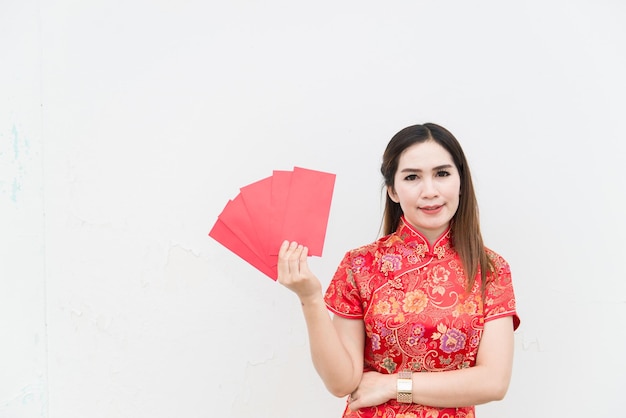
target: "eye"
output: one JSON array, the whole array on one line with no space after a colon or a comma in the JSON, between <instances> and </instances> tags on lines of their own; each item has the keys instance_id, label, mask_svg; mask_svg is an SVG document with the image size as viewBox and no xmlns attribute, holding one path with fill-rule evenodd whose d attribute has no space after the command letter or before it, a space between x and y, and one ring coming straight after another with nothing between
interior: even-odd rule
<instances>
[{"instance_id":1,"label":"eye","mask_svg":"<svg viewBox=\"0 0 626 418\"><path fill-rule=\"evenodd\" d=\"M411 174L407 176L404 179L404 180L409 181L413 181L417 179L418 178L416 174Z\"/></svg>"},{"instance_id":2,"label":"eye","mask_svg":"<svg viewBox=\"0 0 626 418\"><path fill-rule=\"evenodd\" d=\"M450 175L450 172L445 170L439 170L436 174L437 177L446 177Z\"/></svg>"}]
</instances>

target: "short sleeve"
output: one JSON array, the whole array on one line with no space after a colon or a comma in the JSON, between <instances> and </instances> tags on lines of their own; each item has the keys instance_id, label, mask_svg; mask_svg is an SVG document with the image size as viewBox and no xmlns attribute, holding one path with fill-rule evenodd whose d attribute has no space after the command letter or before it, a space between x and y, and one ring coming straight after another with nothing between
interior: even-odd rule
<instances>
[{"instance_id":1,"label":"short sleeve","mask_svg":"<svg viewBox=\"0 0 626 418\"><path fill-rule=\"evenodd\" d=\"M359 319L363 318L363 307L356 279L351 252L347 252L340 263L325 293L324 298L327 308L335 314L342 317L350 319Z\"/></svg>"},{"instance_id":2,"label":"short sleeve","mask_svg":"<svg viewBox=\"0 0 626 418\"><path fill-rule=\"evenodd\" d=\"M500 256L492 252L489 255L495 267L495 274L492 279L487 285L485 297L485 321L488 321L508 316L512 316L514 329L518 328L520 324L520 319L517 313L516 307L516 303L510 268L509 264Z\"/></svg>"}]
</instances>

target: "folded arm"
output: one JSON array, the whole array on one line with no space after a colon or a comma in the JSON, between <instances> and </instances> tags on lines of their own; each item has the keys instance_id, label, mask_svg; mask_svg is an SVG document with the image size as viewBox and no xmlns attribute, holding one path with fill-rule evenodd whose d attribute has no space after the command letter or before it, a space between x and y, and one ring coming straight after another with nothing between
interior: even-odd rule
<instances>
[{"instance_id":1,"label":"folded arm","mask_svg":"<svg viewBox=\"0 0 626 418\"><path fill-rule=\"evenodd\" d=\"M436 372L413 373L413 403L437 407L461 407L481 404L502 399L507 393L512 371L514 340L512 317L505 317L486 322L479 347L475 366L469 368L450 371ZM362 407L378 405L396 397L397 374L382 374L375 372L367 372L363 376L350 404L350 408L354 410Z\"/></svg>"}]
</instances>

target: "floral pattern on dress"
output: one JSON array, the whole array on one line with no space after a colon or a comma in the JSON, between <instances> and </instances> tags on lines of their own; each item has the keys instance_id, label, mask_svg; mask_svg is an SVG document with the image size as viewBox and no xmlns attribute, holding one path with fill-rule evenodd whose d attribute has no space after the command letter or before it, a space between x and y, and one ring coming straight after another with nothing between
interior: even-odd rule
<instances>
[{"instance_id":1,"label":"floral pattern on dress","mask_svg":"<svg viewBox=\"0 0 626 418\"><path fill-rule=\"evenodd\" d=\"M485 321L505 316L513 316L515 329L520 324L515 309L515 301L509 266L505 260L493 251L486 250L495 267L495 274L490 275L484 301L481 292L479 278L470 292L465 289L466 280L460 259L453 247L449 229L432 245L403 219L397 231L373 243L348 252L341 262L325 294L326 305L334 313L345 318L362 319L365 325L366 339L364 358L364 370L390 374L406 369L416 372L432 372L460 369L474 366ZM352 411L346 409L343 417L446 418L474 418L474 407L456 408L436 408L415 404L402 404L391 400L379 406Z\"/></svg>"}]
</instances>

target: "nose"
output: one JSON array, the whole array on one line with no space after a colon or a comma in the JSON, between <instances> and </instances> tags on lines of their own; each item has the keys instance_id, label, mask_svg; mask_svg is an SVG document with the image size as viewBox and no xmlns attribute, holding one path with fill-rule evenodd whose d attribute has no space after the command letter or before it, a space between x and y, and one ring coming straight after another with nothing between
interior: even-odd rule
<instances>
[{"instance_id":1,"label":"nose","mask_svg":"<svg viewBox=\"0 0 626 418\"><path fill-rule=\"evenodd\" d=\"M422 185L423 186L422 191L422 197L427 198L433 198L438 196L438 193L436 185L433 179L431 178L427 178L423 180Z\"/></svg>"}]
</instances>

